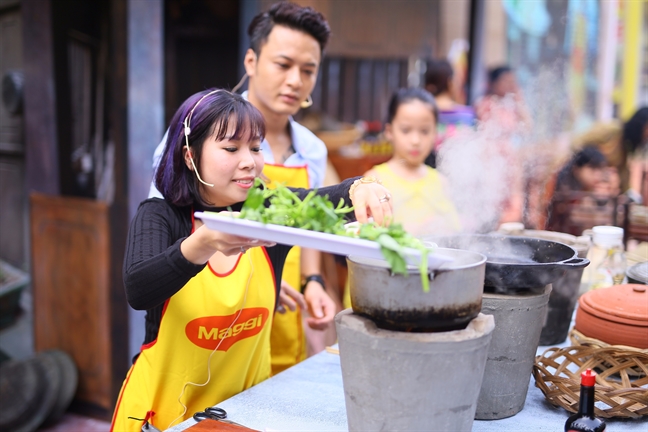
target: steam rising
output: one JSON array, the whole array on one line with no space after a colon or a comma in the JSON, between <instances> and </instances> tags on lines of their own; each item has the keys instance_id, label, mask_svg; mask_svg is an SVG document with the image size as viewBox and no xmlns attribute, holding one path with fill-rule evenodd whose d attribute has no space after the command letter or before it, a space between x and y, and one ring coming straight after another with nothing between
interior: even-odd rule
<instances>
[{"instance_id":1,"label":"steam rising","mask_svg":"<svg viewBox=\"0 0 648 432\"><path fill-rule=\"evenodd\" d=\"M463 131L445 141L438 154L438 168L448 180L449 195L453 200L461 219L463 231L469 233L484 233L496 229L506 198L509 194L509 167L505 156L494 148L498 141L496 134L497 130L486 123L476 131Z\"/></svg>"},{"instance_id":2,"label":"steam rising","mask_svg":"<svg viewBox=\"0 0 648 432\"><path fill-rule=\"evenodd\" d=\"M546 182L568 157L569 140L566 132L571 126L571 118L565 82L557 66L544 69L525 86L524 103L531 120L530 124L520 121L507 122L502 118L494 118L481 122L475 130L462 130L444 142L438 154L438 169L448 180L449 195L453 198L461 219L464 233L486 233L496 230L506 207L516 196L527 203L537 201L545 186ZM518 102L512 94L501 100L501 107L505 110L514 111ZM532 209L527 206L525 216L526 225L534 226L534 211L545 211Z\"/></svg>"},{"instance_id":3,"label":"steam rising","mask_svg":"<svg viewBox=\"0 0 648 432\"><path fill-rule=\"evenodd\" d=\"M535 251L533 247L522 242L513 242L509 237L500 235L468 235L436 236L432 235L422 237L422 241L431 242L441 247L473 251L485 255L491 263L515 264L532 263L536 263L535 255Z\"/></svg>"}]
</instances>

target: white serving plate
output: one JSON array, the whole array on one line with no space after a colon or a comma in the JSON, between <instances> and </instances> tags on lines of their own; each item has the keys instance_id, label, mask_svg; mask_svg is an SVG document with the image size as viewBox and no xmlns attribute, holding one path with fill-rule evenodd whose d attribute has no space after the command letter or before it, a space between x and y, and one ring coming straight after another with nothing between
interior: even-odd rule
<instances>
[{"instance_id":1,"label":"white serving plate","mask_svg":"<svg viewBox=\"0 0 648 432\"><path fill-rule=\"evenodd\" d=\"M347 256L351 255L384 260L378 243L370 240L360 239L284 226L268 224L231 217L223 214L204 212L194 212L195 218L201 219L208 228L250 238L263 240L288 245L295 245L340 255ZM428 257L428 270L438 270L443 264L452 261L453 258L435 253L430 253ZM416 266L420 263L421 254L417 249L406 248L406 260L409 265Z\"/></svg>"}]
</instances>

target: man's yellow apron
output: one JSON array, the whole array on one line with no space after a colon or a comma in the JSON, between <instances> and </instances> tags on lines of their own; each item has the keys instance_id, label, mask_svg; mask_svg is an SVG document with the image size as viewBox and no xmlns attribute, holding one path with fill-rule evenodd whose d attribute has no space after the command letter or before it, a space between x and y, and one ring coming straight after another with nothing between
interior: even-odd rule
<instances>
[{"instance_id":1,"label":"man's yellow apron","mask_svg":"<svg viewBox=\"0 0 648 432\"><path fill-rule=\"evenodd\" d=\"M218 274L208 265L165 303L157 339L141 348L140 354L128 373L121 390L111 425L111 432L140 431L145 419L159 429L164 430L190 417L196 412L218 403L270 377L270 331L276 299L275 278L265 249L257 246L240 255L235 267L228 274Z\"/></svg>"},{"instance_id":2,"label":"man's yellow apron","mask_svg":"<svg viewBox=\"0 0 648 432\"><path fill-rule=\"evenodd\" d=\"M273 375L278 373L306 359L306 343L302 325L302 314L298 307L294 312L287 309L284 314L276 313L273 322L271 336L272 369ZM289 187L304 188L309 188L308 170L306 166L291 166L275 165L266 163L263 172L270 180L267 186L274 189L279 183ZM301 284L301 255L299 247L293 247L287 257L282 275L282 279L295 289L299 291Z\"/></svg>"}]
</instances>

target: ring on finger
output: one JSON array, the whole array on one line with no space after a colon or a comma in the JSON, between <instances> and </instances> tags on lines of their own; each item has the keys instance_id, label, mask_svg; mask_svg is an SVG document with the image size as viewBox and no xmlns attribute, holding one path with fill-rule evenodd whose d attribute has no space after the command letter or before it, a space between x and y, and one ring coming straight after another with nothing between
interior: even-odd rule
<instances>
[{"instance_id":1,"label":"ring on finger","mask_svg":"<svg viewBox=\"0 0 648 432\"><path fill-rule=\"evenodd\" d=\"M241 253L242 254L244 254L246 252L246 248L242 246L240 247Z\"/></svg>"},{"instance_id":2,"label":"ring on finger","mask_svg":"<svg viewBox=\"0 0 648 432\"><path fill-rule=\"evenodd\" d=\"M379 198L379 202L384 203L384 202L388 202L391 198L391 195L387 193L386 194Z\"/></svg>"}]
</instances>

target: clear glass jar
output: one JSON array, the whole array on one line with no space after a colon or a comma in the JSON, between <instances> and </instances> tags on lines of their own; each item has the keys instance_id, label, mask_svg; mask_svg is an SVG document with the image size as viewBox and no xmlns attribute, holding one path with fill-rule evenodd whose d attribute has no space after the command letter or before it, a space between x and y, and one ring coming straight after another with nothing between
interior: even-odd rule
<instances>
[{"instance_id":1,"label":"clear glass jar","mask_svg":"<svg viewBox=\"0 0 648 432\"><path fill-rule=\"evenodd\" d=\"M587 289L596 289L621 284L626 282L626 260L623 242L623 229L618 227L610 226L597 226L592 229L593 245L588 256L591 262L589 267L582 277L586 283Z\"/></svg>"}]
</instances>

